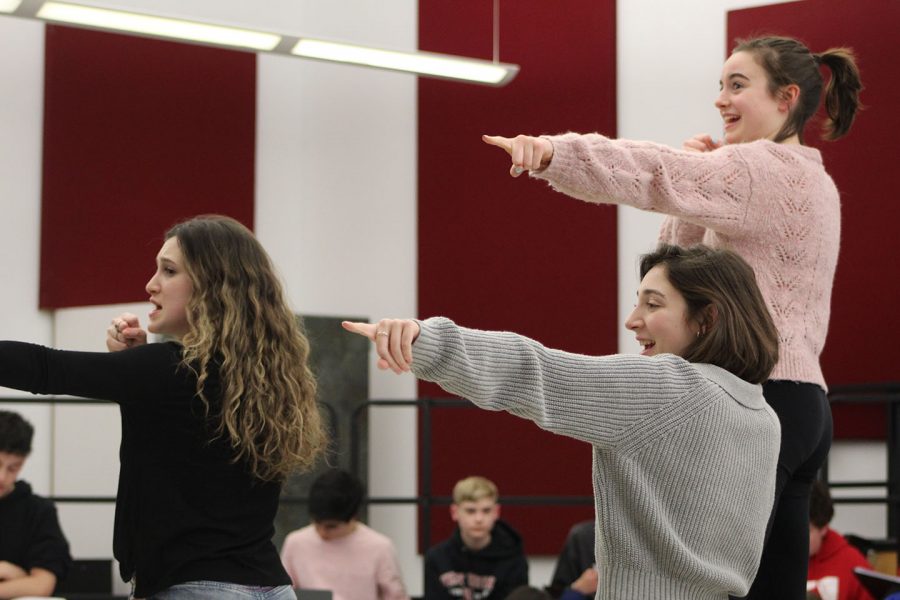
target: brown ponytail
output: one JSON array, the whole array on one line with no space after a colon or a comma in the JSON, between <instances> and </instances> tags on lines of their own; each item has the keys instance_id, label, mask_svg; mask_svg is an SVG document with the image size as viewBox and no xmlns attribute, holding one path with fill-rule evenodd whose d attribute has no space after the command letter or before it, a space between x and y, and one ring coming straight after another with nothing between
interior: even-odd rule
<instances>
[{"instance_id":1,"label":"brown ponytail","mask_svg":"<svg viewBox=\"0 0 900 600\"><path fill-rule=\"evenodd\" d=\"M845 135L849 130L857 112L860 108L859 93L862 89L862 85L859 73L852 50L848 48L832 48L822 53L817 56L819 62L825 65L831 70L832 76L825 90L825 105L828 118L823 127L823 138L830 140L836 140Z\"/></svg>"},{"instance_id":2,"label":"brown ponytail","mask_svg":"<svg viewBox=\"0 0 900 600\"><path fill-rule=\"evenodd\" d=\"M738 40L733 52L751 52L767 74L770 94L777 98L787 85L797 85L800 90L798 101L791 110L787 120L773 141L780 142L796 134L802 143L804 128L808 120L814 116L821 103L824 80L819 68L821 64L828 66L832 73L824 94L828 118L824 125L824 138L830 140L838 139L847 133L860 106L858 96L862 86L852 50L845 48L834 48L817 55L812 54L806 46L796 39L776 36L769 36L745 40Z\"/></svg>"}]
</instances>

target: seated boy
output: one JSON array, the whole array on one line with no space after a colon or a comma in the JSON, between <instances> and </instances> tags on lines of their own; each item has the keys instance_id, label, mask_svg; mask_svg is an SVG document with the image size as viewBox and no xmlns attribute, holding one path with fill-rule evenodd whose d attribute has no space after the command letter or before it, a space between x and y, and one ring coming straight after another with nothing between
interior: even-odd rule
<instances>
[{"instance_id":1,"label":"seated boy","mask_svg":"<svg viewBox=\"0 0 900 600\"><path fill-rule=\"evenodd\" d=\"M825 599L828 595L841 600L873 600L854 574L853 569L858 566L871 569L870 565L863 555L842 536L828 526L834 514L833 503L826 485L818 480L813 483L810 499L810 537L808 579L808 591L817 591L819 597ZM834 596L834 579L838 580Z\"/></svg>"},{"instance_id":2,"label":"seated boy","mask_svg":"<svg viewBox=\"0 0 900 600\"><path fill-rule=\"evenodd\" d=\"M363 497L363 484L349 472L333 468L319 476L310 487L309 511L313 524L288 534L282 547L281 559L296 588L331 590L334 600L408 600L395 555L394 546L390 539L358 521L357 516Z\"/></svg>"},{"instance_id":3,"label":"seated boy","mask_svg":"<svg viewBox=\"0 0 900 600\"><path fill-rule=\"evenodd\" d=\"M450 538L428 550L425 559L425 597L429 600L450 600L462 598L502 600L516 587L528 584L528 566L519 534L499 518L498 489L492 482L482 477L469 477L458 482L453 489L453 503L450 508L451 516L458 526Z\"/></svg>"},{"instance_id":4,"label":"seated boy","mask_svg":"<svg viewBox=\"0 0 900 600\"><path fill-rule=\"evenodd\" d=\"M595 564L595 523L593 519L576 523L570 530L565 541L563 549L557 560L549 589L554 598L559 598L563 600L581 600L592 599L596 593L598 585L598 574Z\"/></svg>"},{"instance_id":5,"label":"seated boy","mask_svg":"<svg viewBox=\"0 0 900 600\"><path fill-rule=\"evenodd\" d=\"M0 410L0 600L24 596L51 596L58 580L66 575L71 562L68 544L61 531L54 505L50 501L33 494L28 483L17 478L30 453L33 434L33 427L17 413Z\"/></svg>"}]
</instances>

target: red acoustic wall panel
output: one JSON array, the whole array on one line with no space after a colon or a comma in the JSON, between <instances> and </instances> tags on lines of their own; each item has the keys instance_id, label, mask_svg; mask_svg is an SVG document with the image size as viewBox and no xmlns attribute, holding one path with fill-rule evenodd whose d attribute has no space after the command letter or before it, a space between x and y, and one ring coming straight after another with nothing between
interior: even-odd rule
<instances>
[{"instance_id":1,"label":"red acoustic wall panel","mask_svg":"<svg viewBox=\"0 0 900 600\"><path fill-rule=\"evenodd\" d=\"M896 242L900 208L893 176L900 145L896 140L900 125L900 80L897 76L894 41L900 17L900 4L894 0L861 0L851 3L834 0L821 0L774 5L730 12L728 18L729 48L735 38L769 33L799 37L816 53L840 45L855 49L865 89L861 97L866 109L859 114L848 136L835 142L821 142L816 125L809 127L805 142L822 150L825 165L841 192L842 208L841 250L834 287L829 334L821 360L828 385L900 381L900 346L892 342L900 336L900 312L892 308L892 300L900 296L900 278L897 274L900 257ZM835 406L835 433L837 437L875 437L884 435L883 411Z\"/></svg>"},{"instance_id":2,"label":"red acoustic wall panel","mask_svg":"<svg viewBox=\"0 0 900 600\"><path fill-rule=\"evenodd\" d=\"M252 227L254 195L256 56L251 54L47 25L46 36L45 99L40 296L41 308L54 308L144 300L144 285L151 275L164 230L180 219L207 212L227 213Z\"/></svg>"},{"instance_id":3,"label":"red acoustic wall panel","mask_svg":"<svg viewBox=\"0 0 900 600\"><path fill-rule=\"evenodd\" d=\"M544 183L508 176L509 159L501 150L482 144L480 134L557 133L568 131L596 131L615 136L615 2L611 0L572 0L561 5L535 0L500 3L500 59L521 65L520 75L504 89L424 79L419 80L418 305L421 316L444 315L467 327L514 330L553 347L590 354L615 353L617 346L616 209L584 204L551 191ZM502 495L591 495L590 446L550 434L512 416L481 411L437 409L433 423L433 493L448 496L455 481L470 474L486 475L498 484ZM492 2L420 2L420 49L491 59L492 52ZM594 516L590 505L568 510L557 506L529 509L506 506L503 514L523 533L529 553L556 553L571 522ZM445 509L433 512L434 541L452 529ZM422 395L445 396L437 387L422 384Z\"/></svg>"}]
</instances>

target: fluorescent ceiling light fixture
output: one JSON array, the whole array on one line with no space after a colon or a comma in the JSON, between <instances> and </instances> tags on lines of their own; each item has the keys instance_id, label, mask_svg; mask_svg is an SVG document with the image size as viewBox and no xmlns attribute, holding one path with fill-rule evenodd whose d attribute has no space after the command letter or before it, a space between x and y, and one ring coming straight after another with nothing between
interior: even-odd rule
<instances>
[{"instance_id":1,"label":"fluorescent ceiling light fixture","mask_svg":"<svg viewBox=\"0 0 900 600\"><path fill-rule=\"evenodd\" d=\"M304 57L421 74L441 78L472 81L492 85L504 85L516 75L519 69L516 65L424 52L402 52L327 41L304 38L298 41L291 51L294 55Z\"/></svg>"},{"instance_id":2,"label":"fluorescent ceiling light fixture","mask_svg":"<svg viewBox=\"0 0 900 600\"><path fill-rule=\"evenodd\" d=\"M243 29L140 14L51 1L44 3L36 15L39 19L89 27L147 35L223 46L245 48L260 51L271 51L281 42L281 36L274 34Z\"/></svg>"},{"instance_id":3,"label":"fluorescent ceiling light fixture","mask_svg":"<svg viewBox=\"0 0 900 600\"><path fill-rule=\"evenodd\" d=\"M0 12L9 13L14 12L19 6L22 0L0 0Z\"/></svg>"},{"instance_id":4,"label":"fluorescent ceiling light fixture","mask_svg":"<svg viewBox=\"0 0 900 600\"><path fill-rule=\"evenodd\" d=\"M60 24L206 45L300 57L372 67L438 78L496 86L507 85L519 72L519 65L498 62L499 50L497 28L497 17L495 13L494 61L484 60L431 52L399 51L269 32L252 30L247 28L205 23L159 15L145 14L55 0L0 0L0 14L37 19Z\"/></svg>"}]
</instances>

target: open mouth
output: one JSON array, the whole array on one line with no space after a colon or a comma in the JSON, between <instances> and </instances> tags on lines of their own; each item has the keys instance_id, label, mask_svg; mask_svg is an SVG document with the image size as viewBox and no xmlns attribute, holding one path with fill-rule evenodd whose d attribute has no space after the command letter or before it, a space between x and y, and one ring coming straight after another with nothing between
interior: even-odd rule
<instances>
[{"instance_id":1,"label":"open mouth","mask_svg":"<svg viewBox=\"0 0 900 600\"><path fill-rule=\"evenodd\" d=\"M643 349L641 354L649 354L652 350L655 347L656 343L652 341L641 340L639 342Z\"/></svg>"}]
</instances>

